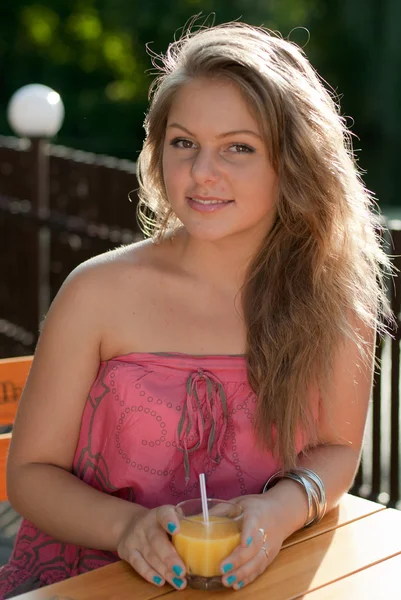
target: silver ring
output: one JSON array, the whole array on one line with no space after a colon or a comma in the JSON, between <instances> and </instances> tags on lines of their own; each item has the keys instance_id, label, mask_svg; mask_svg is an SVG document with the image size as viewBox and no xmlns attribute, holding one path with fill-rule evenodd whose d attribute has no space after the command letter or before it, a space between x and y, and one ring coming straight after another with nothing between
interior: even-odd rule
<instances>
[{"instance_id":1,"label":"silver ring","mask_svg":"<svg viewBox=\"0 0 401 600\"><path fill-rule=\"evenodd\" d=\"M265 554L267 560L269 560L269 553L266 547L264 546L266 545L262 545L261 548L261 550L263 550Z\"/></svg>"},{"instance_id":2,"label":"silver ring","mask_svg":"<svg viewBox=\"0 0 401 600\"><path fill-rule=\"evenodd\" d=\"M263 539L262 544L265 544L267 537L267 535L264 529L263 528L259 528L259 531L262 535Z\"/></svg>"}]
</instances>

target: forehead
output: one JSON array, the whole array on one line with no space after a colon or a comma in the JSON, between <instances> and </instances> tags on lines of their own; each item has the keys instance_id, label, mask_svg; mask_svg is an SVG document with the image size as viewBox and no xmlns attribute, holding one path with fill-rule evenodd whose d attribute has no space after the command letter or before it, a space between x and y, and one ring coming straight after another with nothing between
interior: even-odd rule
<instances>
[{"instance_id":1,"label":"forehead","mask_svg":"<svg viewBox=\"0 0 401 600\"><path fill-rule=\"evenodd\" d=\"M238 129L254 129L259 132L259 126L243 94L234 83L223 79L213 79L199 78L184 84L175 94L168 116L168 123L177 122L189 129L207 131L212 128L216 133Z\"/></svg>"}]
</instances>

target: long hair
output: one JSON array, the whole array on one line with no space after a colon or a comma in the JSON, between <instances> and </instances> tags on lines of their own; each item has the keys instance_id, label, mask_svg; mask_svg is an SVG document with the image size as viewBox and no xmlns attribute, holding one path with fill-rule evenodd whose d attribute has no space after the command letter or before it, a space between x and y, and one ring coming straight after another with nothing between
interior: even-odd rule
<instances>
[{"instance_id":1,"label":"long hair","mask_svg":"<svg viewBox=\"0 0 401 600\"><path fill-rule=\"evenodd\" d=\"M311 405L311 389L318 389L323 404L330 384L333 358L346 340L354 340L364 360L372 359L355 323L382 332L386 330L385 317L390 317L383 276L390 270L390 263L381 246L379 220L372 209L373 198L364 186L353 155L351 135L339 113L339 107L300 48L263 28L258 28L235 22L185 33L182 38L170 45L165 56L159 57L161 72L152 85L150 107L145 120L146 139L137 164L137 172L140 185L139 217L145 233L159 241L166 231L180 225L169 204L164 186L162 168L162 152L168 113L175 94L185 83L197 77L224 78L235 83L249 103L260 124L271 162L279 177L279 194L276 220L251 264L242 291L242 303L247 332L247 361L248 379L258 397L255 431L259 442L272 450L286 468L296 464L296 433L302 431L311 446L318 443L316 412Z\"/></svg>"}]
</instances>

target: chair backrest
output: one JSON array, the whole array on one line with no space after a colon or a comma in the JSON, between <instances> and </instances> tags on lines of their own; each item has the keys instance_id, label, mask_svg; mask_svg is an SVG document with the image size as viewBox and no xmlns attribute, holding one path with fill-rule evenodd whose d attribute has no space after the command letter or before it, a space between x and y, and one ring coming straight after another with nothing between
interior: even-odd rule
<instances>
[{"instance_id":1,"label":"chair backrest","mask_svg":"<svg viewBox=\"0 0 401 600\"><path fill-rule=\"evenodd\" d=\"M0 359L0 426L11 426L14 422L15 417L19 400L29 372L32 362L32 356L23 357ZM6 485L6 463L11 437L11 433L2 433L0 436L0 501L7 500Z\"/></svg>"}]
</instances>

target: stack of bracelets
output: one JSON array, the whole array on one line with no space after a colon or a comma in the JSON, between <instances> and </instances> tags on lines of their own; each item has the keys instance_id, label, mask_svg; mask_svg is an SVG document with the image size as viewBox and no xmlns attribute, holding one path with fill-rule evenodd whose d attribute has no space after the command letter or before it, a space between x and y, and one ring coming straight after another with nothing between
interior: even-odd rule
<instances>
[{"instance_id":1,"label":"stack of bracelets","mask_svg":"<svg viewBox=\"0 0 401 600\"><path fill-rule=\"evenodd\" d=\"M319 522L323 517L326 511L327 505L325 490L324 485L320 477L314 472L306 468L297 468L290 471L279 471L270 477L263 488L262 493L264 493L274 486L280 479L287 478L295 481L302 485L306 493L308 502L308 515L304 527L309 527Z\"/></svg>"}]
</instances>

